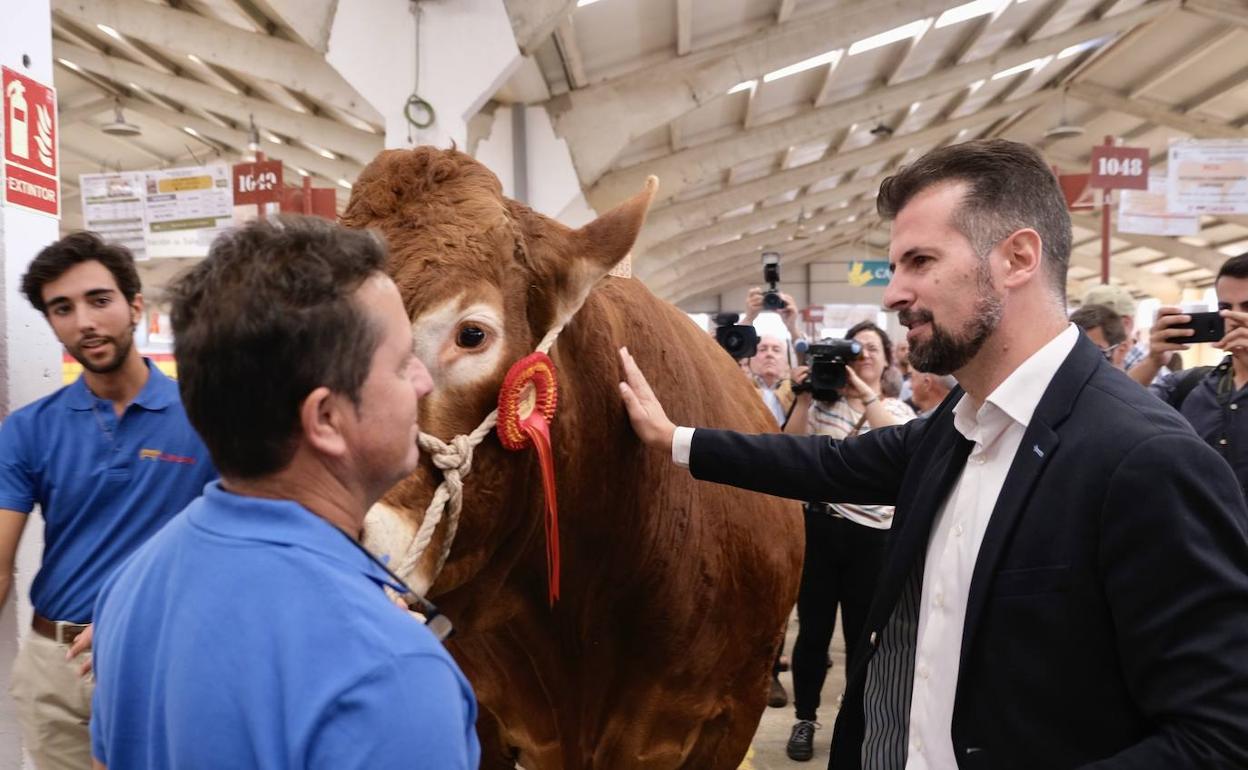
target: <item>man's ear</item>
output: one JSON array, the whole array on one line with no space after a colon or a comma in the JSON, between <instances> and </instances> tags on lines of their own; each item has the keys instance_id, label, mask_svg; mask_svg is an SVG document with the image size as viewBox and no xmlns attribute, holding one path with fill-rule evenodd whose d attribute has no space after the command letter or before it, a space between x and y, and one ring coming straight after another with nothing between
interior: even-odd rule
<instances>
[{"instance_id":1,"label":"man's ear","mask_svg":"<svg viewBox=\"0 0 1248 770\"><path fill-rule=\"evenodd\" d=\"M342 431L342 413L344 397L323 386L315 389L305 398L300 407L300 425L303 441L320 453L333 457L341 457L347 453L347 444ZM352 406L346 403L347 409Z\"/></svg>"},{"instance_id":2,"label":"man's ear","mask_svg":"<svg viewBox=\"0 0 1248 770\"><path fill-rule=\"evenodd\" d=\"M139 291L129 303L131 309L132 325L137 326L141 319L144 307L144 301L142 293Z\"/></svg>"},{"instance_id":3,"label":"man's ear","mask_svg":"<svg viewBox=\"0 0 1248 770\"><path fill-rule=\"evenodd\" d=\"M1030 228L1023 228L1010 235L1002 244L1002 251L1006 261L1006 270L1004 276L1004 285L1008 288L1016 288L1030 281L1039 279L1039 274L1043 271L1044 263L1042 242L1038 232Z\"/></svg>"}]
</instances>

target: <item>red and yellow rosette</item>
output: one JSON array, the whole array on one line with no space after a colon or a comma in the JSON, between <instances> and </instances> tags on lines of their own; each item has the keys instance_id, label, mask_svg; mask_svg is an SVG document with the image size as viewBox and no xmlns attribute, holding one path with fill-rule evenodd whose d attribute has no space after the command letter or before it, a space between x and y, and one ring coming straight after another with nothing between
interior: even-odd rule
<instances>
[{"instance_id":1,"label":"red and yellow rosette","mask_svg":"<svg viewBox=\"0 0 1248 770\"><path fill-rule=\"evenodd\" d=\"M496 430L503 446L512 451L520 451L532 444L537 450L545 500L545 529L547 553L549 601L552 607L559 597L560 571L558 519L553 454L549 429L557 407L557 381L553 363L545 353L536 352L517 362L508 372L500 389Z\"/></svg>"}]
</instances>

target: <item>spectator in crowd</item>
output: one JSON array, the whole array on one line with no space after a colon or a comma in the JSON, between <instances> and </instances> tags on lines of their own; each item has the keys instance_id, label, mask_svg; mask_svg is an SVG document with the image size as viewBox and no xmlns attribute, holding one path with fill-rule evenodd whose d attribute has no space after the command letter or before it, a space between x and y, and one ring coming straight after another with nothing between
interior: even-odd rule
<instances>
[{"instance_id":1,"label":"spectator in crowd","mask_svg":"<svg viewBox=\"0 0 1248 770\"><path fill-rule=\"evenodd\" d=\"M172 286L175 353L187 415L203 436L222 477L115 571L99 594L97 612L95 709L91 725L94 757L101 766L140 768L477 768L480 757L474 696L458 667L428 628L386 596L385 589L409 596L409 588L358 543L366 511L383 493L414 470L418 459L417 401L431 389L430 375L413 351L412 330L398 289L383 271L385 252L378 238L313 217L285 217L255 222L217 239L206 258Z\"/></svg>"},{"instance_id":2,"label":"spectator in crowd","mask_svg":"<svg viewBox=\"0 0 1248 770\"><path fill-rule=\"evenodd\" d=\"M1123 369L1128 351L1127 346L1128 337L1121 316L1105 305L1083 305L1071 314L1070 321L1080 328L1101 351L1105 357L1115 368Z\"/></svg>"},{"instance_id":3,"label":"spectator in crowd","mask_svg":"<svg viewBox=\"0 0 1248 770\"><path fill-rule=\"evenodd\" d=\"M933 412L957 386L957 380L951 375L940 375L928 372L915 372L912 377L913 389L913 399L918 411L918 417L929 417Z\"/></svg>"},{"instance_id":4,"label":"spectator in crowd","mask_svg":"<svg viewBox=\"0 0 1248 770\"><path fill-rule=\"evenodd\" d=\"M41 508L44 545L41 564L31 586L33 624L16 657L10 687L25 745L40 770L90 767L91 658L93 603L106 576L217 476L204 446L186 418L175 383L139 353L134 334L143 312L142 286L131 253L122 246L107 244L95 233L78 232L47 246L34 258L22 280L21 289L32 306L42 313L65 350L84 368L77 381L9 415L0 431L0 607L10 593L19 540L35 504Z\"/></svg>"},{"instance_id":5,"label":"spectator in crowd","mask_svg":"<svg viewBox=\"0 0 1248 770\"><path fill-rule=\"evenodd\" d=\"M1196 367L1167 375L1151 385L1150 390L1181 413L1200 436L1229 463L1243 489L1248 493L1248 421L1237 416L1248 409L1248 331L1248 252L1226 260L1220 267L1215 284L1219 311L1225 322L1225 337L1212 345L1226 353L1217 366ZM1130 373L1138 382L1151 383L1164 362L1189 347L1181 341L1192 334L1191 329L1174 328L1191 320L1178 307L1160 307L1151 332L1149 355Z\"/></svg>"},{"instance_id":6,"label":"spectator in crowd","mask_svg":"<svg viewBox=\"0 0 1248 770\"><path fill-rule=\"evenodd\" d=\"M894 344L893 359L895 363L895 367L901 375L901 385L898 397L913 408L915 407L912 396L912 380L914 372L909 360L909 353L910 349L908 340L903 337Z\"/></svg>"},{"instance_id":7,"label":"spectator in crowd","mask_svg":"<svg viewBox=\"0 0 1248 770\"><path fill-rule=\"evenodd\" d=\"M1080 306L1105 305L1121 319L1126 339L1130 341L1124 347L1129 346L1122 361L1122 369L1129 371L1146 356L1146 348L1136 341L1135 315L1137 308L1136 301L1128 290L1121 286L1110 284L1100 284L1087 290Z\"/></svg>"},{"instance_id":8,"label":"spectator in crowd","mask_svg":"<svg viewBox=\"0 0 1248 770\"><path fill-rule=\"evenodd\" d=\"M827 673L827 657L839 606L846 649L846 669L853 670L860 654L858 646L881 565L893 511L892 507L814 501L805 503L806 549L798 600L799 629L791 657L796 718L785 752L794 761L808 761L812 756L821 693ZM846 367L847 385L834 401L815 401L809 391L801 393L786 432L798 435L816 435L841 440L868 433L873 429L902 424L916 416L900 399L880 395L883 372L893 370L892 347L887 333L872 322L860 322L847 331L846 337L861 344L861 356Z\"/></svg>"},{"instance_id":9,"label":"spectator in crowd","mask_svg":"<svg viewBox=\"0 0 1248 770\"><path fill-rule=\"evenodd\" d=\"M791 388L790 370L795 363L788 344L784 339L773 335L761 335L755 356L750 361L749 366L755 377L755 386L771 412L778 426L783 426L792 407L794 398ZM799 340L802 336L797 324L797 307L792 297L785 293L779 293L784 305L777 312L789 333L790 340ZM746 311L739 323L751 326L764 310L764 291L758 287L753 287L747 292Z\"/></svg>"},{"instance_id":10,"label":"spectator in crowd","mask_svg":"<svg viewBox=\"0 0 1248 770\"><path fill-rule=\"evenodd\" d=\"M919 371L955 374L962 391L928 417L841 441L788 435L751 435L673 425L626 349L621 351L623 404L640 439L702 479L792 498L896 505L885 563L866 622L864 656L850 675L835 728L830 768L1182 768L1248 768L1248 509L1231 469L1174 412L1120 376L1066 317L1065 291L1072 236L1066 202L1048 163L1031 147L997 138L939 147L883 182L876 207L891 222L890 255L893 271L883 299L909 330L912 365ZM1236 327L1221 344L1233 350L1248 342L1248 326Z\"/></svg>"}]
</instances>

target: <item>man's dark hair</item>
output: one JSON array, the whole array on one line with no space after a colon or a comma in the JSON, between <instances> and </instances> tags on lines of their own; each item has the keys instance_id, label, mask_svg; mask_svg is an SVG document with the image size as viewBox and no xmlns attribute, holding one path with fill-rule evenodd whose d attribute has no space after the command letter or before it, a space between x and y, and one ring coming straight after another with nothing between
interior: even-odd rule
<instances>
[{"instance_id":1,"label":"man's dark hair","mask_svg":"<svg viewBox=\"0 0 1248 770\"><path fill-rule=\"evenodd\" d=\"M850 340L854 338L857 334L863 331L873 331L878 335L883 346L886 366L892 366L893 362L893 351L891 342L887 333L876 324L870 321L862 321L851 327L845 334L845 339Z\"/></svg>"},{"instance_id":2,"label":"man's dark hair","mask_svg":"<svg viewBox=\"0 0 1248 770\"><path fill-rule=\"evenodd\" d=\"M934 185L945 182L966 182L969 188L953 217L953 225L966 237L978 254L985 255L993 246L1019 229L1032 228L1039 234L1052 288L1064 302L1072 238L1070 214L1056 177L1039 153L1028 145L1001 139L989 139L951 145L933 150L886 179L881 185L877 199L877 211L884 220L891 220L919 193Z\"/></svg>"},{"instance_id":3,"label":"man's dark hair","mask_svg":"<svg viewBox=\"0 0 1248 770\"><path fill-rule=\"evenodd\" d=\"M31 263L21 281L21 289L33 307L46 315L47 310L42 295L43 288L48 283L56 280L71 268L84 262L97 261L108 269L128 303L132 302L141 290L141 283L132 254L127 248L119 244L107 243L95 232L81 231L69 235L43 248Z\"/></svg>"},{"instance_id":4,"label":"man's dark hair","mask_svg":"<svg viewBox=\"0 0 1248 770\"><path fill-rule=\"evenodd\" d=\"M265 221L254 221L215 240L207 258L178 279L171 288L174 351L181 394L189 420L203 439L219 471L227 477L254 478L275 472L289 465L297 445L301 404L314 389L323 386L349 397L358 405L359 391L368 374L381 331L352 296L364 281L383 269L385 250L380 240L367 231L348 230L316 217L283 216Z\"/></svg>"},{"instance_id":5,"label":"man's dark hair","mask_svg":"<svg viewBox=\"0 0 1248 770\"><path fill-rule=\"evenodd\" d=\"M1217 275L1218 279L1225 276L1235 278L1248 278L1248 251L1225 261L1221 266Z\"/></svg>"},{"instance_id":6,"label":"man's dark hair","mask_svg":"<svg viewBox=\"0 0 1248 770\"><path fill-rule=\"evenodd\" d=\"M1098 328L1102 329L1103 335L1109 345L1118 345L1126 341L1127 336L1121 316L1109 306L1097 304L1081 306L1070 315L1070 321L1086 332Z\"/></svg>"}]
</instances>

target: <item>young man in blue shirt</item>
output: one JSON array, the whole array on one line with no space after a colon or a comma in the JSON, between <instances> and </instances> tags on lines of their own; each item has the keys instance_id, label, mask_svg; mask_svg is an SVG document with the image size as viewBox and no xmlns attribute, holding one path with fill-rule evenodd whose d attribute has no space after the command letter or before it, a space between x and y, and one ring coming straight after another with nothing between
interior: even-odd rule
<instances>
[{"instance_id":1,"label":"young man in blue shirt","mask_svg":"<svg viewBox=\"0 0 1248 770\"><path fill-rule=\"evenodd\" d=\"M11 414L0 429L0 605L9 596L18 541L34 506L39 504L45 525L42 563L32 585L33 625L14 664L11 688L27 748L40 768L81 768L90 764L89 720L92 684L89 678L93 604L103 579L123 560L217 476L206 449L186 419L175 383L142 357L134 344L134 331L142 312L141 284L131 255L124 247L105 244L97 235L83 232L66 237L40 251L23 279L22 290L35 308L43 312L61 344L85 369L78 381Z\"/></svg>"},{"instance_id":2,"label":"young man in blue shirt","mask_svg":"<svg viewBox=\"0 0 1248 770\"><path fill-rule=\"evenodd\" d=\"M199 768L475 768L480 761L474 695L456 664L429 630L384 594L407 588L358 544L365 513L387 490L414 470L418 459L417 402L432 387L429 373L413 352L412 330L396 285L383 273L384 249L374 236L313 218L284 217L250 225L216 240L207 259L172 287L175 348L184 403L223 477L114 573L97 600L95 707L91 726L96 767L195 770Z\"/></svg>"}]
</instances>

